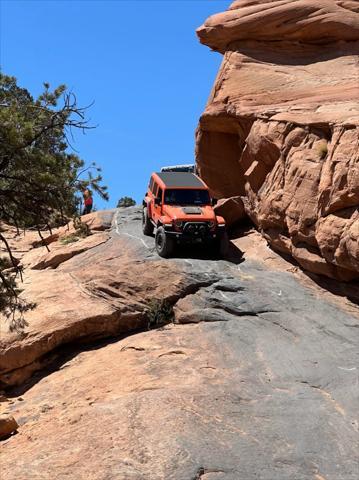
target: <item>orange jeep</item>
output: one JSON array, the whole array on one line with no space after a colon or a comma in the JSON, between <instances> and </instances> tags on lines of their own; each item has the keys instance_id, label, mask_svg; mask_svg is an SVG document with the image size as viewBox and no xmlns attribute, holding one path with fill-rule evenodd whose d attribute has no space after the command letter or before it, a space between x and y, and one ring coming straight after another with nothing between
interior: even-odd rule
<instances>
[{"instance_id":1,"label":"orange jeep","mask_svg":"<svg viewBox=\"0 0 359 480\"><path fill-rule=\"evenodd\" d=\"M156 250L161 257L169 257L173 252L176 244L183 243L205 245L219 253L223 251L226 243L225 222L223 218L216 215L213 209L208 187L199 177L192 173L186 172L161 172L152 174L143 204L143 233L151 236L156 228L155 240Z\"/></svg>"}]
</instances>

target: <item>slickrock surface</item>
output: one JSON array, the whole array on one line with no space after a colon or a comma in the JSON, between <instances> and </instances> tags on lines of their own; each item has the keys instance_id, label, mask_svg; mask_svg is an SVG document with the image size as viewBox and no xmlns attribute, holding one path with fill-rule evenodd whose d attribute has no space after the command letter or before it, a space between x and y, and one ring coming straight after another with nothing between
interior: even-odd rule
<instances>
[{"instance_id":1,"label":"slickrock surface","mask_svg":"<svg viewBox=\"0 0 359 480\"><path fill-rule=\"evenodd\" d=\"M11 383L28 375L26 363L43 369L8 393L9 401L0 403L0 410L16 417L19 432L1 443L1 480L58 480L66 478L97 480L289 480L356 480L358 471L358 370L359 311L356 305L342 310L319 291L304 286L290 273L253 260L253 253L244 259L233 244L227 260L212 260L200 252L178 252L177 258L163 260L154 253L154 239L141 234L140 209L119 209L106 241L65 261L55 268L31 271L26 278L26 294L38 298L38 306L29 319L30 324L23 338L2 338L2 378ZM158 330L132 332L133 328L145 327L145 311L151 298L166 299L174 306L176 322ZM42 353L52 352L57 361L47 367ZM112 337L85 347L81 341ZM128 337L113 337L127 331ZM44 292L35 285L42 282ZM245 245L240 238L236 244Z\"/></svg>"},{"instance_id":2,"label":"slickrock surface","mask_svg":"<svg viewBox=\"0 0 359 480\"><path fill-rule=\"evenodd\" d=\"M237 0L227 12L211 16L197 32L201 42L225 55L205 111L200 120L197 133L196 156L201 175L211 188L217 198L236 198L235 208L228 215L229 222L243 218L243 212L237 207L238 197L242 198L245 211L274 249L291 255L305 270L333 278L348 280L359 277L359 6L357 1L322 0Z\"/></svg>"},{"instance_id":3,"label":"slickrock surface","mask_svg":"<svg viewBox=\"0 0 359 480\"><path fill-rule=\"evenodd\" d=\"M24 282L21 286L25 290L24 297L37 304L36 309L25 315L29 325L24 335L9 333L4 319L1 324L0 386L20 384L42 365L53 359L47 355L63 344L79 340L89 341L145 327L147 323L145 312L151 298L171 298L181 294L197 284L198 279L193 280L191 275L186 276L177 269L176 265L165 265L153 252L148 265L134 256L135 246L131 240L131 234L118 235L115 228L112 232L101 232L65 246L58 242L50 244L50 252L46 252L44 247L31 250L22 257L22 262L26 266ZM141 212L135 209L131 221L141 224Z\"/></svg>"}]
</instances>

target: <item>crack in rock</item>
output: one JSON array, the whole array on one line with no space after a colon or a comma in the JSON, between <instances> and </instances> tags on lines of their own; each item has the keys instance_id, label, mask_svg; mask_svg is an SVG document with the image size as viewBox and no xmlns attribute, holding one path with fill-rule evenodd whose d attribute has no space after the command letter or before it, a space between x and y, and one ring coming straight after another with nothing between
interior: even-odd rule
<instances>
[{"instance_id":1,"label":"crack in rock","mask_svg":"<svg viewBox=\"0 0 359 480\"><path fill-rule=\"evenodd\" d=\"M145 351L146 349L142 347L130 346L126 346L122 348L121 347L121 351L133 350L138 351Z\"/></svg>"},{"instance_id":2,"label":"crack in rock","mask_svg":"<svg viewBox=\"0 0 359 480\"><path fill-rule=\"evenodd\" d=\"M275 325L282 329L286 332L290 334L295 337L297 337L297 334L292 330L284 326L280 323L276 321L275 321L270 322L274 325Z\"/></svg>"},{"instance_id":3,"label":"crack in rock","mask_svg":"<svg viewBox=\"0 0 359 480\"><path fill-rule=\"evenodd\" d=\"M204 475L211 473L227 473L229 472L221 469L214 468L210 468L200 467L193 478L190 480L201 480Z\"/></svg>"},{"instance_id":4,"label":"crack in rock","mask_svg":"<svg viewBox=\"0 0 359 480\"><path fill-rule=\"evenodd\" d=\"M187 354L183 351L179 350L175 350L167 352L166 352L162 354L161 354L157 357L160 358L164 356L175 355L185 355Z\"/></svg>"},{"instance_id":5,"label":"crack in rock","mask_svg":"<svg viewBox=\"0 0 359 480\"><path fill-rule=\"evenodd\" d=\"M196 276L192 275L193 281L194 282L190 282L187 286L186 284L183 289L178 293L172 295L164 299L173 306L174 306L181 300L187 297L187 296L194 295L199 292L202 288L206 288L211 286L218 282L221 279L217 275L213 275L212 278L200 279L196 279Z\"/></svg>"}]
</instances>

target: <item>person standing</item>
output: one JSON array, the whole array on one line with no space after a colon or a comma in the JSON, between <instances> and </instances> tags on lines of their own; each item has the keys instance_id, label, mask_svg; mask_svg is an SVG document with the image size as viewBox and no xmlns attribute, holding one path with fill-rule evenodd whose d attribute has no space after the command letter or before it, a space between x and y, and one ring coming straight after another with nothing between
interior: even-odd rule
<instances>
[{"instance_id":1,"label":"person standing","mask_svg":"<svg viewBox=\"0 0 359 480\"><path fill-rule=\"evenodd\" d=\"M83 196L84 208L82 214L83 215L89 214L91 212L93 205L93 200L91 191L89 189L85 189L83 192Z\"/></svg>"}]
</instances>

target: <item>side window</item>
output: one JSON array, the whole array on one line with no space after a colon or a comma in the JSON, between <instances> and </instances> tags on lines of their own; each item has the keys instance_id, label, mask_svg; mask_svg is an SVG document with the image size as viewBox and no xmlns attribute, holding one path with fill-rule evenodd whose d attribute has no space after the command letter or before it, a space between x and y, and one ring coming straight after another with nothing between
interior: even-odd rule
<instances>
[{"instance_id":1,"label":"side window","mask_svg":"<svg viewBox=\"0 0 359 480\"><path fill-rule=\"evenodd\" d=\"M152 193L153 193L155 197L157 193L157 190L158 186L154 181L152 189Z\"/></svg>"},{"instance_id":2,"label":"side window","mask_svg":"<svg viewBox=\"0 0 359 480\"><path fill-rule=\"evenodd\" d=\"M159 188L157 193L156 197L160 199L162 203L162 200L163 192L161 188Z\"/></svg>"},{"instance_id":3,"label":"side window","mask_svg":"<svg viewBox=\"0 0 359 480\"><path fill-rule=\"evenodd\" d=\"M153 177L151 177L149 185L149 189L151 192L153 188L153 184L154 182Z\"/></svg>"}]
</instances>

